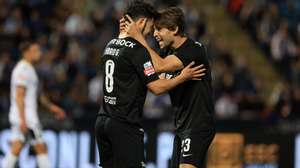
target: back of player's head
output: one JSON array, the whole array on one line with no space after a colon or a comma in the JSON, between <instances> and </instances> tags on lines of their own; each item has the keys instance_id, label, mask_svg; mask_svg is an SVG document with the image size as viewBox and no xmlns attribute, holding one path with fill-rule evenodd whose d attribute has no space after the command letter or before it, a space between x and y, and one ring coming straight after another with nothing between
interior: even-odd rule
<instances>
[{"instance_id":1,"label":"back of player's head","mask_svg":"<svg viewBox=\"0 0 300 168\"><path fill-rule=\"evenodd\" d=\"M185 25L184 14L182 10L180 8L176 7L170 7L160 11L158 16L155 21L155 26L157 29L166 28L172 31L176 30L176 27L178 27L178 31L177 34L183 36L185 31Z\"/></svg>"},{"instance_id":2,"label":"back of player's head","mask_svg":"<svg viewBox=\"0 0 300 168\"><path fill-rule=\"evenodd\" d=\"M142 17L153 19L155 19L157 16L157 12L152 5L151 5L147 3L142 0L135 0L131 2L127 8L125 14L127 14L134 20L138 19Z\"/></svg>"}]
</instances>

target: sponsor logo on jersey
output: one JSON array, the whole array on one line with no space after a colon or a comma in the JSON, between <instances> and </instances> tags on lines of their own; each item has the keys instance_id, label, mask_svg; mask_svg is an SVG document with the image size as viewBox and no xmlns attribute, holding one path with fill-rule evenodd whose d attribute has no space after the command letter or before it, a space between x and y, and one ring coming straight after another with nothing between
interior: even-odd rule
<instances>
[{"instance_id":1,"label":"sponsor logo on jersey","mask_svg":"<svg viewBox=\"0 0 300 168\"><path fill-rule=\"evenodd\" d=\"M143 67L144 65L144 74L147 76L149 76L155 73L155 71L152 65L151 61L147 61L149 62L144 63Z\"/></svg>"},{"instance_id":2,"label":"sponsor logo on jersey","mask_svg":"<svg viewBox=\"0 0 300 168\"><path fill-rule=\"evenodd\" d=\"M192 156L192 154L184 154L181 156L186 157Z\"/></svg>"},{"instance_id":3,"label":"sponsor logo on jersey","mask_svg":"<svg viewBox=\"0 0 300 168\"><path fill-rule=\"evenodd\" d=\"M117 98L116 97L104 96L104 99L105 103L111 104L112 105L116 105L116 102Z\"/></svg>"},{"instance_id":4,"label":"sponsor logo on jersey","mask_svg":"<svg viewBox=\"0 0 300 168\"><path fill-rule=\"evenodd\" d=\"M113 44L121 46L129 47L130 48L135 48L133 47L137 44L130 41L128 41L124 39L112 39L108 44L108 45Z\"/></svg>"},{"instance_id":5,"label":"sponsor logo on jersey","mask_svg":"<svg viewBox=\"0 0 300 168\"><path fill-rule=\"evenodd\" d=\"M174 78L179 75L180 75L181 71L176 71L178 72L171 73L167 73L165 74L165 78L168 79Z\"/></svg>"},{"instance_id":6,"label":"sponsor logo on jersey","mask_svg":"<svg viewBox=\"0 0 300 168\"><path fill-rule=\"evenodd\" d=\"M166 72L165 77L165 78L169 80L170 79L174 76L171 74L167 74Z\"/></svg>"},{"instance_id":7,"label":"sponsor logo on jersey","mask_svg":"<svg viewBox=\"0 0 300 168\"><path fill-rule=\"evenodd\" d=\"M201 43L196 41L195 44L201 47L202 47L202 44Z\"/></svg>"}]
</instances>

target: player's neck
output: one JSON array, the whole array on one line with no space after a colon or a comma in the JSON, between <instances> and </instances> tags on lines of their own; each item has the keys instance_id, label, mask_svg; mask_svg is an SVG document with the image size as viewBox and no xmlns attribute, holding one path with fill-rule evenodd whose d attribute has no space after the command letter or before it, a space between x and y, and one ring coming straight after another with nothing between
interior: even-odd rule
<instances>
[{"instance_id":1,"label":"player's neck","mask_svg":"<svg viewBox=\"0 0 300 168\"><path fill-rule=\"evenodd\" d=\"M185 36L175 36L174 39L173 43L171 47L175 49L180 47L187 39L187 37Z\"/></svg>"},{"instance_id":2,"label":"player's neck","mask_svg":"<svg viewBox=\"0 0 300 168\"><path fill-rule=\"evenodd\" d=\"M118 38L124 38L129 37L129 34L125 32L120 32Z\"/></svg>"},{"instance_id":3,"label":"player's neck","mask_svg":"<svg viewBox=\"0 0 300 168\"><path fill-rule=\"evenodd\" d=\"M33 66L33 63L27 58L23 58L22 61L32 66Z\"/></svg>"}]
</instances>

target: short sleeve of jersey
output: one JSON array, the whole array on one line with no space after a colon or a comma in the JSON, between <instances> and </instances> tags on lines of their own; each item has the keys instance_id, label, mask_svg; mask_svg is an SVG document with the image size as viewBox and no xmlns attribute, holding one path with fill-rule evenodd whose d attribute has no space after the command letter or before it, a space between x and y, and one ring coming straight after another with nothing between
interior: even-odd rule
<instances>
[{"instance_id":1,"label":"short sleeve of jersey","mask_svg":"<svg viewBox=\"0 0 300 168\"><path fill-rule=\"evenodd\" d=\"M137 48L131 58L131 61L135 68L138 74L138 75L142 80L145 85L149 83L158 79L158 77L157 73L156 73L148 52L145 48Z\"/></svg>"},{"instance_id":2,"label":"short sleeve of jersey","mask_svg":"<svg viewBox=\"0 0 300 168\"><path fill-rule=\"evenodd\" d=\"M205 47L199 43L200 44L195 44L194 47L190 47L188 48L190 49L182 51L184 50L175 51L174 54L174 55L178 57L182 63L183 63L184 67L191 63L193 61L200 62L200 57L206 54Z\"/></svg>"},{"instance_id":3,"label":"short sleeve of jersey","mask_svg":"<svg viewBox=\"0 0 300 168\"><path fill-rule=\"evenodd\" d=\"M30 79L30 73L24 68L20 69L18 69L14 77L14 82L16 85L23 86L27 87L29 85Z\"/></svg>"}]
</instances>

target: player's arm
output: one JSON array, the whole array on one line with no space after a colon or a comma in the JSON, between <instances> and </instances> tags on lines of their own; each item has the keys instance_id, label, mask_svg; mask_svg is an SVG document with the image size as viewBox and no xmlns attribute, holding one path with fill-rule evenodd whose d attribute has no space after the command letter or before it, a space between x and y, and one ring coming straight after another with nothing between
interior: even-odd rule
<instances>
[{"instance_id":1,"label":"player's arm","mask_svg":"<svg viewBox=\"0 0 300 168\"><path fill-rule=\"evenodd\" d=\"M148 44L146 40L140 31L138 31L136 25L135 27L135 23L130 16L126 15L127 21L123 18L120 20L120 29L121 31L125 31L138 41L147 49L150 54L154 67L157 73L166 72L173 72L177 70L183 69L184 67L183 63L174 55L170 55L164 58L160 57Z\"/></svg>"},{"instance_id":2,"label":"player's arm","mask_svg":"<svg viewBox=\"0 0 300 168\"><path fill-rule=\"evenodd\" d=\"M172 89L176 86L182 83L187 80L201 80L201 78L204 74L205 69L203 69L201 65L195 67L191 67L196 63L193 61L184 68L178 76L174 78L169 80L163 79L159 79L159 78L152 64L149 53L144 47L137 47L132 54L130 58L129 56L128 58L132 64L143 83L147 86L150 91L157 95L159 95L168 91Z\"/></svg>"},{"instance_id":3,"label":"player's arm","mask_svg":"<svg viewBox=\"0 0 300 168\"><path fill-rule=\"evenodd\" d=\"M201 69L201 66L192 67L194 64L194 62L193 62L191 63L181 71L181 74L176 77L169 80L163 79L159 79L151 82L147 84L148 89L153 93L156 95L159 95L169 91L178 85L188 80L192 80L190 79L197 80L201 80L200 77L204 75L203 71L205 70Z\"/></svg>"},{"instance_id":4,"label":"player's arm","mask_svg":"<svg viewBox=\"0 0 300 168\"><path fill-rule=\"evenodd\" d=\"M20 122L20 127L23 133L26 133L28 130L27 123L26 125L25 112L25 104L24 100L26 92L26 88L23 86L20 85L16 87L16 104L19 112Z\"/></svg>"},{"instance_id":5,"label":"player's arm","mask_svg":"<svg viewBox=\"0 0 300 168\"><path fill-rule=\"evenodd\" d=\"M53 103L48 99L48 97L43 94L40 95L40 100L41 104L47 108L48 108L49 111L53 113L54 113L55 117L58 119L64 119L65 117L65 111L61 108Z\"/></svg>"},{"instance_id":6,"label":"player's arm","mask_svg":"<svg viewBox=\"0 0 300 168\"><path fill-rule=\"evenodd\" d=\"M168 55L167 57L163 58L158 55L148 44L143 36L140 36L141 39L143 39L144 43L143 41L142 43L148 51L152 60L155 69L157 73L166 72L173 72L177 70L183 69L184 67L183 63L176 57L178 56L172 55ZM138 37L137 39L139 42L142 41L142 40L138 40Z\"/></svg>"}]
</instances>

